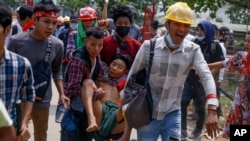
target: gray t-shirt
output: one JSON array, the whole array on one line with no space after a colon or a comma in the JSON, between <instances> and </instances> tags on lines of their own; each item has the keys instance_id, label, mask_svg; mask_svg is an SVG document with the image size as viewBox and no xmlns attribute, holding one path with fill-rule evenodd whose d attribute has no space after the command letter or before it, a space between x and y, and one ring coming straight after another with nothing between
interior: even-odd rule
<instances>
[{"instance_id":1,"label":"gray t-shirt","mask_svg":"<svg viewBox=\"0 0 250 141\"><path fill-rule=\"evenodd\" d=\"M36 63L44 59L45 51L45 50L47 46L47 39L45 40L37 40L31 36L30 32L25 32L21 33L11 37L8 44L7 49L25 57L29 60L33 68L36 64ZM51 35L50 37L52 40L52 45L50 55L50 60L51 66L52 76L54 80L62 79L61 66L61 64L63 56L63 45L62 41L55 37ZM34 104L34 108L49 108L51 99L52 97L52 89L51 84L47 91L46 95L42 102L35 102Z\"/></svg>"}]
</instances>

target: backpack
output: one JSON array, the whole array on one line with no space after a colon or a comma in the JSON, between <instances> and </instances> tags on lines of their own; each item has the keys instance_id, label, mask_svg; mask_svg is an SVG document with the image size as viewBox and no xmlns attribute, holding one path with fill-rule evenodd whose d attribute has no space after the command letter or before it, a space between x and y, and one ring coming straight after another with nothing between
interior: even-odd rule
<instances>
[{"instance_id":1,"label":"backpack","mask_svg":"<svg viewBox=\"0 0 250 141\"><path fill-rule=\"evenodd\" d=\"M44 60L39 61L32 69L33 69L34 83L34 85L36 93L35 101L37 102L41 102L44 98L50 85L51 81L51 69L49 60L50 56L50 53L52 44L52 40L50 37L48 40L48 44L46 48L44 59Z\"/></svg>"}]
</instances>

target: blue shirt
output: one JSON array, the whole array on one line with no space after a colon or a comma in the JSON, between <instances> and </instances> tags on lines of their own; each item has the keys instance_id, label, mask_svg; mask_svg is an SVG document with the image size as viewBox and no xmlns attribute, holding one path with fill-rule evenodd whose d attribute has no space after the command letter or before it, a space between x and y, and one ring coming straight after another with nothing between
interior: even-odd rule
<instances>
[{"instance_id":1,"label":"blue shirt","mask_svg":"<svg viewBox=\"0 0 250 141\"><path fill-rule=\"evenodd\" d=\"M21 101L25 101L34 102L35 98L35 90L33 85L34 81L33 77L32 68L29 61L25 58L21 56L9 51L5 48L5 54L3 58L0 62L0 97L3 101L9 114L11 118L14 122L14 125L16 125L16 101L21 98Z\"/></svg>"}]
</instances>

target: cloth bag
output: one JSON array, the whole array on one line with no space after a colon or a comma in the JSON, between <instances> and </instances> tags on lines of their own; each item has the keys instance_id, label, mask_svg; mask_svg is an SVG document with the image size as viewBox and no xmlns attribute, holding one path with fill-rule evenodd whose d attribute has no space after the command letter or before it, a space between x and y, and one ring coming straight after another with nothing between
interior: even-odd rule
<instances>
[{"instance_id":1,"label":"cloth bag","mask_svg":"<svg viewBox=\"0 0 250 141\"><path fill-rule=\"evenodd\" d=\"M34 85L36 93L35 101L37 102L41 102L44 98L50 85L51 81L51 67L49 61L50 63L50 55L52 44L52 38L48 38L48 41L45 53L44 58L43 60L39 61L38 62L32 69L33 69Z\"/></svg>"},{"instance_id":2,"label":"cloth bag","mask_svg":"<svg viewBox=\"0 0 250 141\"><path fill-rule=\"evenodd\" d=\"M124 90L124 104L128 103L128 106L125 112L125 117L129 126L136 129L145 125L149 124L152 118L153 103L151 95L149 83L148 83L151 70L152 62L154 54L154 50L155 40L157 39L151 39L150 42L150 54L148 66L148 72L146 72L146 69L143 69L138 72L130 77ZM128 98L127 100L126 95L133 95L133 98Z\"/></svg>"}]
</instances>

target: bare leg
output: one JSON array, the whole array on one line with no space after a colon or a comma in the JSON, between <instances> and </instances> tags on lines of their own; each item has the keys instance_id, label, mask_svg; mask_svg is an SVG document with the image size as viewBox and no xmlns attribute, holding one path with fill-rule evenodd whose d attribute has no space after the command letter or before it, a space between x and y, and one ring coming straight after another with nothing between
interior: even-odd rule
<instances>
[{"instance_id":1,"label":"bare leg","mask_svg":"<svg viewBox=\"0 0 250 141\"><path fill-rule=\"evenodd\" d=\"M88 79L84 81L83 84L81 91L81 98L83 103L85 107L86 112L88 116L88 125L89 125L87 129L86 128L87 132L92 132L98 130L98 126L97 123L96 118L93 111L93 93L95 88L96 90L96 86L93 80L89 79Z\"/></svg>"}]
</instances>

